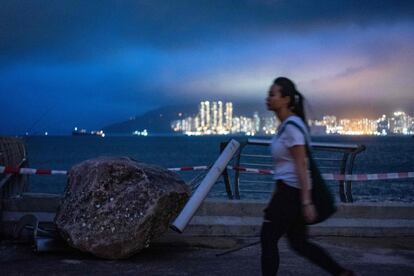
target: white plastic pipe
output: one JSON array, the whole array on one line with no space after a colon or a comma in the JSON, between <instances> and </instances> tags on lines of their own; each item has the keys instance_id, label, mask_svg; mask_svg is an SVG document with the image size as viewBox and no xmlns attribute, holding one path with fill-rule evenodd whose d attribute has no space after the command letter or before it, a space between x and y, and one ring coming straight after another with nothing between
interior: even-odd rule
<instances>
[{"instance_id":1,"label":"white plastic pipe","mask_svg":"<svg viewBox=\"0 0 414 276\"><path fill-rule=\"evenodd\" d=\"M238 149L240 145L236 140L232 139L227 145L224 150L215 162L207 174L204 178L199 186L190 198L186 204L181 212L175 220L171 226L172 229L178 232L182 233L185 228L206 197L208 193L221 175L228 163L231 159Z\"/></svg>"}]
</instances>

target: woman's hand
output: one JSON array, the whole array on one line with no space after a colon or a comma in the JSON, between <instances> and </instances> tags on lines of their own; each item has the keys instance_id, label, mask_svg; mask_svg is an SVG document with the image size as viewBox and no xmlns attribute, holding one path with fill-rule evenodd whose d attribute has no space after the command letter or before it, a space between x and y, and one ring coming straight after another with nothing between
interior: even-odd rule
<instances>
[{"instance_id":1,"label":"woman's hand","mask_svg":"<svg viewBox=\"0 0 414 276\"><path fill-rule=\"evenodd\" d=\"M302 206L303 210L303 212L304 218L307 223L311 223L316 220L317 216L317 214L315 206L312 204L307 204Z\"/></svg>"}]
</instances>

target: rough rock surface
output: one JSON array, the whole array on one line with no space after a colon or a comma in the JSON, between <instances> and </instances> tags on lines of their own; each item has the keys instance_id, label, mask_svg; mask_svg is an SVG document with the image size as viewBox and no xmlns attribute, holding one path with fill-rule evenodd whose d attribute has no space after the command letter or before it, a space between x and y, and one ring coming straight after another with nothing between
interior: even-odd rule
<instances>
[{"instance_id":1,"label":"rough rock surface","mask_svg":"<svg viewBox=\"0 0 414 276\"><path fill-rule=\"evenodd\" d=\"M68 175L68 181L63 200L56 215L55 222L60 233L69 244L74 247L102 258L117 259L129 257L149 245L151 240L159 236L167 230L170 223L183 207L189 196L189 190L185 183L175 174L165 169L151 165L139 163L127 157L115 158L102 157L85 161L72 167Z\"/></svg>"}]
</instances>

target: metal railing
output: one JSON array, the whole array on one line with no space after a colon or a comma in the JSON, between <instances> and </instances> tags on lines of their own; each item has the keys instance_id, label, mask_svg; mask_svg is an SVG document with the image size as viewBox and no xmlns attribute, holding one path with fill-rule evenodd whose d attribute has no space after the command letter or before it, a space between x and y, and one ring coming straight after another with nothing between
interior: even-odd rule
<instances>
[{"instance_id":1,"label":"metal railing","mask_svg":"<svg viewBox=\"0 0 414 276\"><path fill-rule=\"evenodd\" d=\"M22 140L17 138L11 137L0 137L0 165L11 165L20 168L28 164L26 149L24 144ZM7 198L21 194L23 192L27 191L28 187L28 176L24 175L7 174L1 175L0 173L0 199Z\"/></svg>"},{"instance_id":2,"label":"metal railing","mask_svg":"<svg viewBox=\"0 0 414 276\"><path fill-rule=\"evenodd\" d=\"M365 146L356 144L322 143L311 143L313 156L316 161L321 172L327 172L343 174L352 174L356 155L365 150ZM263 169L268 170L273 168L272 159L269 148L271 141L266 139L240 139L237 141L241 144L239 150L236 154L233 162L235 167L249 167L257 169ZM248 179L244 176L250 174L247 172L243 172L239 170L235 170L233 177L230 177L230 172L227 168L223 173L223 178L227 195L229 199L240 199L242 193L270 193L274 183L272 176L266 175L255 175L252 179ZM346 180L338 180L339 184L339 197L341 202L353 202L352 191L352 181ZM228 144L224 141L220 146L221 151ZM247 186L251 188L242 190L241 186ZM266 189L257 189L264 186ZM231 185L231 180L233 180L233 185Z\"/></svg>"}]
</instances>

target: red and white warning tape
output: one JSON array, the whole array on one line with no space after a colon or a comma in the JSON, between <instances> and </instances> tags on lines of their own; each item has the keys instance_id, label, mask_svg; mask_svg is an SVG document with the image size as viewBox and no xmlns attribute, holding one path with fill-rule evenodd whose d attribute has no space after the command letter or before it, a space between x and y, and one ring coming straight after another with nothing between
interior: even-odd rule
<instances>
[{"instance_id":1,"label":"red and white warning tape","mask_svg":"<svg viewBox=\"0 0 414 276\"><path fill-rule=\"evenodd\" d=\"M321 175L326 180L336 180L359 181L380 180L395 179L399 179L414 178L414 172L399 172L397 173L390 173L368 174L345 174L347 175L327 173ZM257 169L253 168L237 167L232 167L230 166L227 168L243 172L251 173L264 174L273 174L274 172L273 170Z\"/></svg>"},{"instance_id":2,"label":"red and white warning tape","mask_svg":"<svg viewBox=\"0 0 414 276\"><path fill-rule=\"evenodd\" d=\"M208 166L195 166L193 167L184 167L172 168L168 168L168 170L173 171L186 171L203 170L207 170L208 168Z\"/></svg>"},{"instance_id":3,"label":"red and white warning tape","mask_svg":"<svg viewBox=\"0 0 414 276\"><path fill-rule=\"evenodd\" d=\"M250 173L263 174L267 175L268 174L273 174L274 172L273 170L263 169L250 168L244 167L238 167L228 166L228 170L229 169L242 172Z\"/></svg>"},{"instance_id":4,"label":"red and white warning tape","mask_svg":"<svg viewBox=\"0 0 414 276\"><path fill-rule=\"evenodd\" d=\"M25 168L21 168L9 166L0 166L0 174L4 173L5 174L21 174L52 175L66 175L68 171L64 170L59 170L41 169ZM208 166L194 166L192 167L168 168L168 170L173 171L187 171L204 170L208 169Z\"/></svg>"},{"instance_id":5,"label":"red and white warning tape","mask_svg":"<svg viewBox=\"0 0 414 276\"><path fill-rule=\"evenodd\" d=\"M345 175L328 173L322 175L325 180L337 180L360 181L380 180L397 179L401 179L414 178L414 172L399 172L397 173L390 173L368 174L349 174ZM0 174L26 174L49 175L66 175L68 171L64 170L36 169L30 168L20 168L8 166L0 166ZM270 175L274 173L274 170L258 169L254 168L240 167L228 166L227 169L248 173L254 173L259 174ZM209 166L195 166L191 167L186 167L168 168L168 170L173 171L186 171L207 170Z\"/></svg>"},{"instance_id":6,"label":"red and white warning tape","mask_svg":"<svg viewBox=\"0 0 414 276\"><path fill-rule=\"evenodd\" d=\"M380 180L401 179L414 178L414 172L399 172L397 173L390 173L368 174L353 174L349 175L329 174L322 174L322 177L326 180L337 180L358 181Z\"/></svg>"},{"instance_id":7,"label":"red and white warning tape","mask_svg":"<svg viewBox=\"0 0 414 276\"><path fill-rule=\"evenodd\" d=\"M3 167L5 166L0 166L0 174L4 173L5 174L28 174L47 175L66 175L68 171L62 170L57 170L43 169L23 168L13 167L9 166Z\"/></svg>"}]
</instances>

